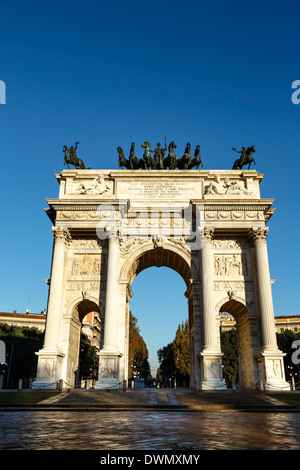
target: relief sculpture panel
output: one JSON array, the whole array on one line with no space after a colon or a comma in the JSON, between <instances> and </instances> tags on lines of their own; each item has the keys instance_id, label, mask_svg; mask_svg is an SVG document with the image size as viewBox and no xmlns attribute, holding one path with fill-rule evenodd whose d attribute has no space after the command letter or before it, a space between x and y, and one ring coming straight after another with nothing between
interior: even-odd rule
<instances>
[{"instance_id":1,"label":"relief sculpture panel","mask_svg":"<svg viewBox=\"0 0 300 470\"><path fill-rule=\"evenodd\" d=\"M246 276L248 273L247 259L245 254L214 254L214 272L216 276Z\"/></svg>"},{"instance_id":2,"label":"relief sculpture panel","mask_svg":"<svg viewBox=\"0 0 300 470\"><path fill-rule=\"evenodd\" d=\"M96 275L100 273L101 265L101 260L100 256L95 256L88 254L83 255L79 254L81 255L75 255L74 258L72 265L72 276L85 275Z\"/></svg>"}]
</instances>

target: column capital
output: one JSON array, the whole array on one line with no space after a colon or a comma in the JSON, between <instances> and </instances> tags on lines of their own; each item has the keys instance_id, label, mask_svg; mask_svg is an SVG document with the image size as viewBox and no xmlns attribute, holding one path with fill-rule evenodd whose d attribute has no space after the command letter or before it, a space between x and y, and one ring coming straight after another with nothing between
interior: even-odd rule
<instances>
[{"instance_id":1,"label":"column capital","mask_svg":"<svg viewBox=\"0 0 300 470\"><path fill-rule=\"evenodd\" d=\"M202 228L201 227L201 231L203 239L207 241L211 241L213 240L214 232L215 231L214 227L210 227L206 226Z\"/></svg>"},{"instance_id":2,"label":"column capital","mask_svg":"<svg viewBox=\"0 0 300 470\"><path fill-rule=\"evenodd\" d=\"M258 241L266 241L269 229L269 227L252 227L250 230L249 237L250 241L254 244Z\"/></svg>"},{"instance_id":3,"label":"column capital","mask_svg":"<svg viewBox=\"0 0 300 470\"><path fill-rule=\"evenodd\" d=\"M58 241L62 241L68 244L71 242L72 238L70 234L69 229L61 227L57 227L53 226L51 230L52 230L55 242Z\"/></svg>"},{"instance_id":4,"label":"column capital","mask_svg":"<svg viewBox=\"0 0 300 470\"><path fill-rule=\"evenodd\" d=\"M107 234L108 242L115 241L119 242L119 231L116 227L106 226L104 229L104 230Z\"/></svg>"}]
</instances>

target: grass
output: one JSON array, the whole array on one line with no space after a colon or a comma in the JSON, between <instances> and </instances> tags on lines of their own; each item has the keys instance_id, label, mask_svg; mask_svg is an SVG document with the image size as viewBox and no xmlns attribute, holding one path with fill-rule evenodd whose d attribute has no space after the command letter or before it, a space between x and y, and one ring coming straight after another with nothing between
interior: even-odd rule
<instances>
[{"instance_id":1,"label":"grass","mask_svg":"<svg viewBox=\"0 0 300 470\"><path fill-rule=\"evenodd\" d=\"M290 405L296 405L300 406L300 393L290 392L292 393L286 392L282 393L278 392L280 393L272 393L267 395L269 396Z\"/></svg>"},{"instance_id":2,"label":"grass","mask_svg":"<svg viewBox=\"0 0 300 470\"><path fill-rule=\"evenodd\" d=\"M58 391L30 391L26 392L18 391L10 391L0 390L0 404L33 404L38 403L54 396L62 392Z\"/></svg>"}]
</instances>

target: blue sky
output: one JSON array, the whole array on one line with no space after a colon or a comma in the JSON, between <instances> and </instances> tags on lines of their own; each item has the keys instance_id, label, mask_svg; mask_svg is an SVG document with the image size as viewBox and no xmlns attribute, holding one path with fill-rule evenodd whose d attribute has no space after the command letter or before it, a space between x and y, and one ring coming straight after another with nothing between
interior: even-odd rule
<instances>
[{"instance_id":1,"label":"blue sky","mask_svg":"<svg viewBox=\"0 0 300 470\"><path fill-rule=\"evenodd\" d=\"M292 103L292 81L300 79L299 60L299 25L300 3L296 1L214 1L112 1L27 1L1 0L0 5L0 79L6 84L6 104L0 104L0 150L2 175L1 190L2 211L0 236L1 262L0 311L26 311L39 312L46 306L47 288L44 279L49 277L52 241L51 224L43 210L46 198L58 197L58 186L54 175L64 169L62 147L79 141L78 154L91 168L118 169L117 145L129 152L131 142L139 143L148 140L153 144L166 138L176 142L178 156L183 151L187 142L201 145L201 154L205 169L231 168L235 156L230 148L256 145L256 170L266 175L260 188L262 197L275 198L276 213L270 221L269 250L271 277L276 280L273 290L275 314L299 314L297 294L299 290L298 270L299 266L298 172L300 157L300 106ZM187 305L185 297L178 293L184 286L182 279L175 273L170 274L178 278L179 288L169 292L164 313L169 323L174 320L174 328L163 329L161 347L173 339L178 323L187 317ZM156 309L148 299L149 313L137 296L145 297L144 271L134 282L133 313L139 320L142 334L148 344L141 317L152 318L152 323L160 323L160 316L155 316ZM170 270L160 269L151 281L160 287L164 281L176 285L166 274Z\"/></svg>"}]
</instances>

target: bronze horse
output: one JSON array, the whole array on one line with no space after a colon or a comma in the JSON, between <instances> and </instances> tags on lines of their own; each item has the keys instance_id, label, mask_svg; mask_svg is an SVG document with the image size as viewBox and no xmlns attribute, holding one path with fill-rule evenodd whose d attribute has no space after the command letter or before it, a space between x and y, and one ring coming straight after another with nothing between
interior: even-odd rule
<instances>
[{"instance_id":1,"label":"bronze horse","mask_svg":"<svg viewBox=\"0 0 300 470\"><path fill-rule=\"evenodd\" d=\"M189 169L191 162L191 144L189 143L187 143L185 151L183 156L177 159L177 168L180 169L185 169L183 170Z\"/></svg>"},{"instance_id":2,"label":"bronze horse","mask_svg":"<svg viewBox=\"0 0 300 470\"><path fill-rule=\"evenodd\" d=\"M121 147L117 147L117 149L119 156L119 168L123 168L124 167L127 169L145 169L145 165L144 161L136 156L134 152L134 148L135 144L133 142L131 145L129 160L125 158L123 150Z\"/></svg>"},{"instance_id":3,"label":"bronze horse","mask_svg":"<svg viewBox=\"0 0 300 470\"><path fill-rule=\"evenodd\" d=\"M255 153L255 146L250 146L246 150L244 146L241 151L237 151L236 148L231 148L238 153L241 153L241 157L235 161L233 166L232 169L242 169L244 165L248 165L248 169L250 169L252 163L256 164L252 154Z\"/></svg>"},{"instance_id":4,"label":"bronze horse","mask_svg":"<svg viewBox=\"0 0 300 470\"><path fill-rule=\"evenodd\" d=\"M191 169L196 166L197 171L199 167L199 166L203 167L203 163L201 159L200 150L200 145L197 145L195 150L193 160L192 158L191 162L189 166L189 169Z\"/></svg>"},{"instance_id":5,"label":"bronze horse","mask_svg":"<svg viewBox=\"0 0 300 470\"><path fill-rule=\"evenodd\" d=\"M124 166L127 169L131 169L131 166L129 160L127 160L125 156L122 148L121 147L117 147L117 149L119 156L119 168L123 169Z\"/></svg>"},{"instance_id":6,"label":"bronze horse","mask_svg":"<svg viewBox=\"0 0 300 470\"><path fill-rule=\"evenodd\" d=\"M76 169L86 169L83 160L77 157L76 152L77 146L79 142L75 142L75 148L71 145L70 149L65 145L64 144L63 151L65 155L64 160L64 166L66 163L69 169L70 169L69 163L70 164L74 165Z\"/></svg>"},{"instance_id":7,"label":"bronze horse","mask_svg":"<svg viewBox=\"0 0 300 470\"><path fill-rule=\"evenodd\" d=\"M177 145L176 145L173 140L169 145L168 148L168 155L164 160L163 162L164 168L165 169L169 168L171 170L175 170L177 165L177 161L176 156L174 149L175 148L177 148Z\"/></svg>"}]
</instances>

